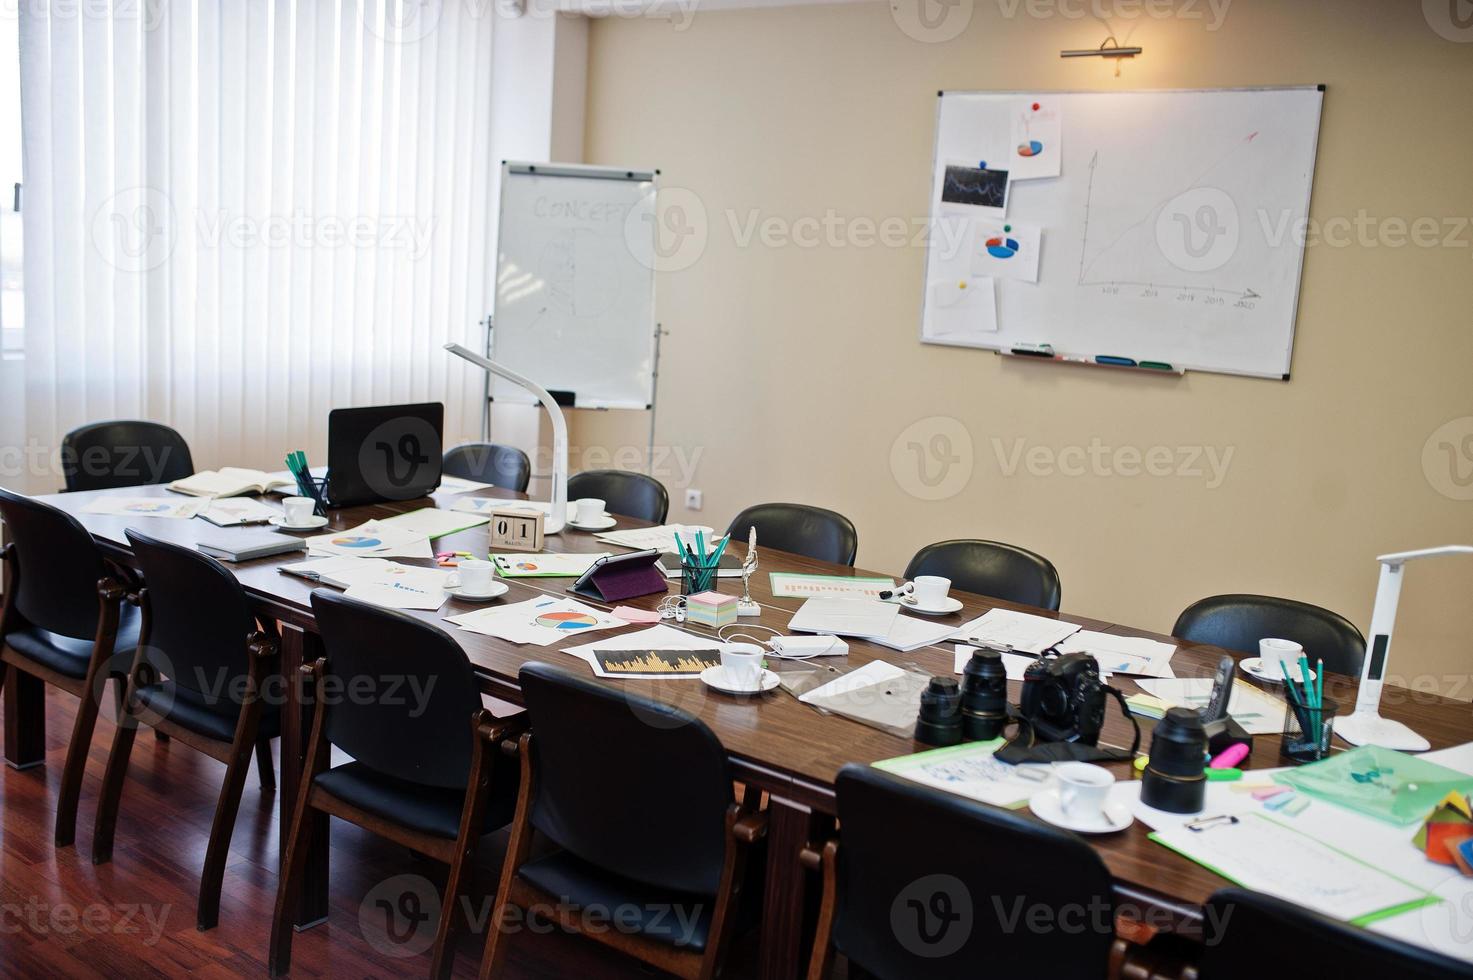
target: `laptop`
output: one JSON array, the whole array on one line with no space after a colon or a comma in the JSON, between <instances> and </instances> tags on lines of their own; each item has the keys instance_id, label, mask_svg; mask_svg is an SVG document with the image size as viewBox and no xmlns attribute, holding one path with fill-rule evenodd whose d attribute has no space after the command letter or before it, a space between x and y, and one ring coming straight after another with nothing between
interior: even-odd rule
<instances>
[{"instance_id":1,"label":"laptop","mask_svg":"<svg viewBox=\"0 0 1473 980\"><path fill-rule=\"evenodd\" d=\"M442 473L444 405L439 402L332 410L329 416L327 497L334 508L384 501L408 500L426 496L439 485Z\"/></svg>"}]
</instances>

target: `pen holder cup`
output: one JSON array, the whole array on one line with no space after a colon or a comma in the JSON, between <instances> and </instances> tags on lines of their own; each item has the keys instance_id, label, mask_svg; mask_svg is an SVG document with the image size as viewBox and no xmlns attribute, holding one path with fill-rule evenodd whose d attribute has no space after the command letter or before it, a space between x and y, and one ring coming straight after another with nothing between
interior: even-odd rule
<instances>
[{"instance_id":1,"label":"pen holder cup","mask_svg":"<svg viewBox=\"0 0 1473 980\"><path fill-rule=\"evenodd\" d=\"M314 492L309 495L319 502L314 506L314 515L322 517L327 517L326 508L328 480L324 478L318 478L308 477L310 483Z\"/></svg>"},{"instance_id":2,"label":"pen holder cup","mask_svg":"<svg viewBox=\"0 0 1473 980\"><path fill-rule=\"evenodd\" d=\"M1330 698L1324 698L1322 704L1317 707L1303 704L1291 693L1286 692L1287 707L1285 713L1280 754L1283 759L1298 764L1318 761L1329 756L1335 716L1338 710L1338 704Z\"/></svg>"},{"instance_id":3,"label":"pen holder cup","mask_svg":"<svg viewBox=\"0 0 1473 980\"><path fill-rule=\"evenodd\" d=\"M709 568L692 564L682 559L681 568L681 594L687 596L709 591L717 591L717 569L713 567Z\"/></svg>"}]
</instances>

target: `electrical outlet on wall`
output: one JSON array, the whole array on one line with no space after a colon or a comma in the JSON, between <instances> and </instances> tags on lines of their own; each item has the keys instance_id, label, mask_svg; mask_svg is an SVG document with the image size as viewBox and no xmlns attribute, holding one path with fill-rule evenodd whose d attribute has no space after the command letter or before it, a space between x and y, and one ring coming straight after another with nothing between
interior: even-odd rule
<instances>
[{"instance_id":1,"label":"electrical outlet on wall","mask_svg":"<svg viewBox=\"0 0 1473 980\"><path fill-rule=\"evenodd\" d=\"M703 491L696 489L687 489L685 492L685 505L686 509L694 511L700 511L703 507Z\"/></svg>"}]
</instances>

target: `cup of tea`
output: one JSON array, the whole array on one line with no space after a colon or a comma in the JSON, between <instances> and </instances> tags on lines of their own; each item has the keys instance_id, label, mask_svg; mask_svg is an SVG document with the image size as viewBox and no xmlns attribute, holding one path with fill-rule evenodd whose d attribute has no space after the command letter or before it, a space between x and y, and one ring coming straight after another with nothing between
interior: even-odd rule
<instances>
[{"instance_id":1,"label":"cup of tea","mask_svg":"<svg viewBox=\"0 0 1473 980\"><path fill-rule=\"evenodd\" d=\"M950 579L942 576L922 575L912 579L913 595L918 606L925 608L935 608L940 606L946 601L952 583Z\"/></svg>"},{"instance_id":2,"label":"cup of tea","mask_svg":"<svg viewBox=\"0 0 1473 980\"><path fill-rule=\"evenodd\" d=\"M1274 677L1280 676L1280 663L1292 668L1297 666L1300 657L1303 653L1303 646L1295 641L1279 638L1264 638L1259 640L1260 656L1264 668Z\"/></svg>"},{"instance_id":3,"label":"cup of tea","mask_svg":"<svg viewBox=\"0 0 1473 980\"><path fill-rule=\"evenodd\" d=\"M1106 799L1116 780L1112 773L1100 766L1081 762L1067 762L1055 766L1054 772L1059 782L1060 807L1065 815L1074 820L1089 821L1102 816Z\"/></svg>"},{"instance_id":4,"label":"cup of tea","mask_svg":"<svg viewBox=\"0 0 1473 980\"><path fill-rule=\"evenodd\" d=\"M591 524L600 521L604 515L606 501L598 498L580 498L574 502L575 509L574 522L580 524Z\"/></svg>"},{"instance_id":5,"label":"cup of tea","mask_svg":"<svg viewBox=\"0 0 1473 980\"><path fill-rule=\"evenodd\" d=\"M492 562L469 558L462 558L457 566L457 570L446 578L446 585L469 595L485 595L491 591L494 577L494 566Z\"/></svg>"},{"instance_id":6,"label":"cup of tea","mask_svg":"<svg viewBox=\"0 0 1473 980\"><path fill-rule=\"evenodd\" d=\"M720 649L720 659L723 673L730 684L735 687L755 690L759 687L764 656L763 648L753 643L737 643L724 643Z\"/></svg>"},{"instance_id":7,"label":"cup of tea","mask_svg":"<svg viewBox=\"0 0 1473 980\"><path fill-rule=\"evenodd\" d=\"M285 523L292 526L304 526L310 522L315 510L315 502L312 498L299 496L285 497L282 502Z\"/></svg>"}]
</instances>

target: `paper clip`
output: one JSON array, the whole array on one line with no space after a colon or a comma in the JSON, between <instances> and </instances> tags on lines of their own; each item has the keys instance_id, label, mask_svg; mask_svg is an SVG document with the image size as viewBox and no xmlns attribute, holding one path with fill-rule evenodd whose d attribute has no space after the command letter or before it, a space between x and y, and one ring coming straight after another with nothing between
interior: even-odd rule
<instances>
[{"instance_id":1,"label":"paper clip","mask_svg":"<svg viewBox=\"0 0 1473 980\"><path fill-rule=\"evenodd\" d=\"M1236 825L1239 821L1238 817L1231 815L1220 815L1209 817L1198 818L1183 824L1189 831L1200 832L1219 826Z\"/></svg>"}]
</instances>

